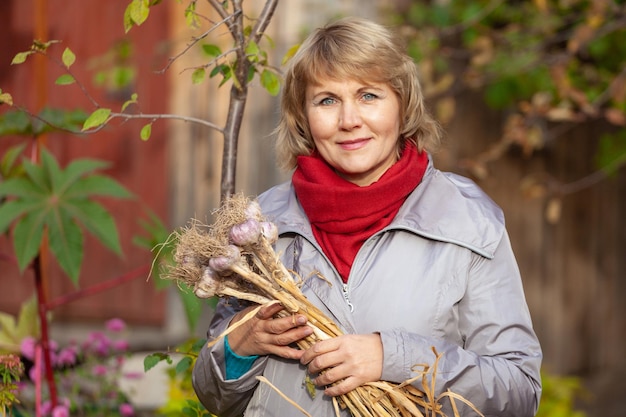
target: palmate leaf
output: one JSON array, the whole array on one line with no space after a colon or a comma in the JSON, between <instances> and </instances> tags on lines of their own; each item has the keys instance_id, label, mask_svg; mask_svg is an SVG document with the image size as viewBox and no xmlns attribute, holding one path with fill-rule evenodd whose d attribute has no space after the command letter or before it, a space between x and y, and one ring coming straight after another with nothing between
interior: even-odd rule
<instances>
[{"instance_id":1,"label":"palmate leaf","mask_svg":"<svg viewBox=\"0 0 626 417\"><path fill-rule=\"evenodd\" d=\"M50 185L50 189L53 194L60 194L59 191L61 188L61 184L63 181L63 174L61 169L58 163L52 154L44 149L42 149L41 154L41 160L43 169Z\"/></svg>"},{"instance_id":2,"label":"palmate leaf","mask_svg":"<svg viewBox=\"0 0 626 417\"><path fill-rule=\"evenodd\" d=\"M39 250L42 240L45 221L45 211L31 211L20 219L17 224L14 231L13 242L20 272L23 272L31 261L35 258Z\"/></svg>"},{"instance_id":3,"label":"palmate leaf","mask_svg":"<svg viewBox=\"0 0 626 417\"><path fill-rule=\"evenodd\" d=\"M41 151L41 164L35 164L27 160L23 162L25 176L0 182L0 197L5 196L9 199L0 206L0 233L4 233L12 223L17 222L13 231L14 247L20 270L23 271L40 250L44 230L48 231L49 243L52 254L56 257L59 264L72 280L77 283L83 256L83 239L82 226L99 239L101 243L120 256L121 250L117 229L112 216L98 203L89 198L93 196L105 196L121 198L133 196L128 190L111 178L92 173L109 165L104 161L88 159L76 160L69 164L66 169L62 169L52 154L45 150Z\"/></svg>"},{"instance_id":4,"label":"palmate leaf","mask_svg":"<svg viewBox=\"0 0 626 417\"><path fill-rule=\"evenodd\" d=\"M65 201L64 208L70 217L77 220L95 236L96 236L101 243L117 254L121 256L121 248L117 228L114 219L104 207L95 201L84 199L75 199L77 200Z\"/></svg>"},{"instance_id":5,"label":"palmate leaf","mask_svg":"<svg viewBox=\"0 0 626 417\"><path fill-rule=\"evenodd\" d=\"M12 147L7 150L0 160L0 175L6 179L18 175L20 171L21 167L19 164L16 164L18 158L25 148L27 144L21 144Z\"/></svg>"},{"instance_id":6,"label":"palmate leaf","mask_svg":"<svg viewBox=\"0 0 626 417\"><path fill-rule=\"evenodd\" d=\"M134 195L112 178L94 174L73 183L63 194L65 199L69 199L84 198L94 196L105 196L119 198L132 198Z\"/></svg>"},{"instance_id":7,"label":"palmate leaf","mask_svg":"<svg viewBox=\"0 0 626 417\"><path fill-rule=\"evenodd\" d=\"M41 201L31 200L11 200L0 205L0 235L6 232L12 222L27 213L34 211L42 206Z\"/></svg>"},{"instance_id":8,"label":"palmate leaf","mask_svg":"<svg viewBox=\"0 0 626 417\"><path fill-rule=\"evenodd\" d=\"M98 170L106 168L110 166L109 162L93 159L84 158L84 159L75 160L68 164L63 173L63 180L59 191L63 191L73 185L78 180L86 175Z\"/></svg>"},{"instance_id":9,"label":"palmate leaf","mask_svg":"<svg viewBox=\"0 0 626 417\"><path fill-rule=\"evenodd\" d=\"M83 235L81 229L65 210L58 208L59 209L49 211L46 217L46 224L48 228L48 233L51 251L55 256L59 264L64 271L71 279L76 286L78 286L78 280L83 257Z\"/></svg>"},{"instance_id":10,"label":"palmate leaf","mask_svg":"<svg viewBox=\"0 0 626 417\"><path fill-rule=\"evenodd\" d=\"M11 195L11 196L18 197L25 199L35 199L39 197L43 194L43 191L31 181L27 178L22 177L20 178L13 178L0 183L0 197Z\"/></svg>"},{"instance_id":11,"label":"palmate leaf","mask_svg":"<svg viewBox=\"0 0 626 417\"><path fill-rule=\"evenodd\" d=\"M22 163L27 176L31 181L35 185L41 190L47 192L51 191L51 183L44 170L42 166L33 163L27 160Z\"/></svg>"}]
</instances>

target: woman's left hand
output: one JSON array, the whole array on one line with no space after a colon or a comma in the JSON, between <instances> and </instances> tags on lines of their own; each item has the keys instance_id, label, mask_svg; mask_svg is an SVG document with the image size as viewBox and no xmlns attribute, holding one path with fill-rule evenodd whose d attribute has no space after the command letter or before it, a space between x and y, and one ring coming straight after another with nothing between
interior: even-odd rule
<instances>
[{"instance_id":1,"label":"woman's left hand","mask_svg":"<svg viewBox=\"0 0 626 417\"><path fill-rule=\"evenodd\" d=\"M343 395L363 384L380 380L382 373L383 351L381 339L378 334L368 334L366 335L345 335L318 342L304 352L300 360L303 365L307 365L310 374L320 374L313 380L317 386L328 386L325 391L325 395L334 396ZM342 381L335 385L331 385L337 381Z\"/></svg>"}]
</instances>

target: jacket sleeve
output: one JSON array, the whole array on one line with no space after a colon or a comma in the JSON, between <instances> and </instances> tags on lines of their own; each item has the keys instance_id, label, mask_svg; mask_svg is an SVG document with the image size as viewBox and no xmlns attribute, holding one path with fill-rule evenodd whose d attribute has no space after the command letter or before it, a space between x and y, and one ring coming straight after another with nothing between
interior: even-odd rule
<instances>
[{"instance_id":1,"label":"jacket sleeve","mask_svg":"<svg viewBox=\"0 0 626 417\"><path fill-rule=\"evenodd\" d=\"M209 348L207 344L202 348L194 366L192 376L193 387L200 402L212 413L224 417L231 417L242 416L247 405L258 383L256 376L261 375L265 367L267 357L258 357L251 368L237 379L227 380L225 376L225 352L224 339L222 338ZM221 335L228 326L235 313L244 307L235 300L230 299L227 301L221 300L218 304L208 332L208 340L213 340Z\"/></svg>"},{"instance_id":2,"label":"jacket sleeve","mask_svg":"<svg viewBox=\"0 0 626 417\"><path fill-rule=\"evenodd\" d=\"M472 256L472 263L461 278L466 281L466 292L458 304L458 330L464 343L462 347L448 341L408 332L402 329L380 332L384 349L383 379L394 382L401 382L417 376L412 369L415 364L434 364L433 347L441 356L436 374L435 391L437 396L449 390L460 395L470 402L485 416L505 416L528 417L534 416L538 408L541 392L540 369L542 354L538 340L533 330L518 268L508 238L505 232L492 260L476 255ZM460 403L456 401L462 415L474 415ZM443 397L439 402L450 411L450 401ZM421 379L414 384L421 389ZM448 411L446 415L454 415Z\"/></svg>"}]
</instances>

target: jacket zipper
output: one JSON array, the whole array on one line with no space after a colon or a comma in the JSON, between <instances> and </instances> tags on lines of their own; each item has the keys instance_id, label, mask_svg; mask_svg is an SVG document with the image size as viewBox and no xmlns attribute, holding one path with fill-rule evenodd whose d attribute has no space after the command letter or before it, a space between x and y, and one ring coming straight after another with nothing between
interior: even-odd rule
<instances>
[{"instance_id":1,"label":"jacket zipper","mask_svg":"<svg viewBox=\"0 0 626 417\"><path fill-rule=\"evenodd\" d=\"M354 311L354 307L349 298L348 289L348 285L345 283L343 283L342 286L343 295L346 302L350 310L350 312L353 312Z\"/></svg>"}]
</instances>

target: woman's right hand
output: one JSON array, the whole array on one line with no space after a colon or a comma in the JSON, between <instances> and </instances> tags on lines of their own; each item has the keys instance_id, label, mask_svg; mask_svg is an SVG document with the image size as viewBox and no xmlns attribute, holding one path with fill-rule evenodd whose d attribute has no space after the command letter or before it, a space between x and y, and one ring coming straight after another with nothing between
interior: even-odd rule
<instances>
[{"instance_id":1,"label":"woman's right hand","mask_svg":"<svg viewBox=\"0 0 626 417\"><path fill-rule=\"evenodd\" d=\"M274 319L275 314L284 309L282 305L276 303L260 308L256 315L228 334L228 342L233 352L241 356L265 355L272 354L283 358L299 360L304 352L289 345L308 336L313 332L311 327L306 325L307 321L306 316L299 314ZM235 315L230 325L240 320L248 313L256 307L249 307Z\"/></svg>"}]
</instances>

